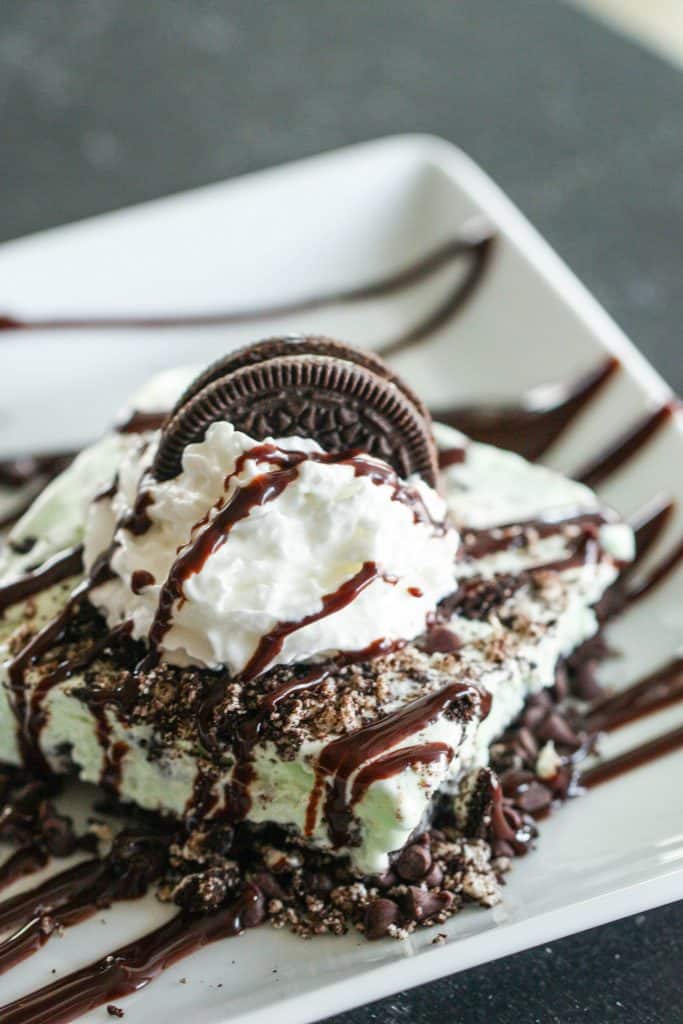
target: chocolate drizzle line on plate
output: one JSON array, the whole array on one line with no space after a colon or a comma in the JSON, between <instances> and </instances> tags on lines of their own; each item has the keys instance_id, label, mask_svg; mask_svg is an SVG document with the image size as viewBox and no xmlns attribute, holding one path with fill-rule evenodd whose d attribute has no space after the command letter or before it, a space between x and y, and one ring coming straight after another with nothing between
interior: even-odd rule
<instances>
[{"instance_id":1,"label":"chocolate drizzle line on plate","mask_svg":"<svg viewBox=\"0 0 683 1024\"><path fill-rule=\"evenodd\" d=\"M675 503L667 496L660 495L656 497L632 517L630 524L634 532L635 544L635 565L642 561L669 523L675 508ZM625 575L630 574L630 569L626 568Z\"/></svg>"},{"instance_id":2,"label":"chocolate drizzle line on plate","mask_svg":"<svg viewBox=\"0 0 683 1024\"><path fill-rule=\"evenodd\" d=\"M597 731L611 731L639 718L665 708L683 700L683 657L677 656L668 663L627 688L595 702L588 711L585 721L589 729Z\"/></svg>"},{"instance_id":3,"label":"chocolate drizzle line on plate","mask_svg":"<svg viewBox=\"0 0 683 1024\"><path fill-rule=\"evenodd\" d=\"M683 562L683 540L681 540L667 555L639 580L626 589L625 595L627 604L632 604L646 596L668 578L673 571Z\"/></svg>"},{"instance_id":4,"label":"chocolate drizzle line on plate","mask_svg":"<svg viewBox=\"0 0 683 1024\"><path fill-rule=\"evenodd\" d=\"M49 862L49 855L44 846L37 842L32 842L18 849L5 860L0 867L0 890L7 888L17 880L21 878L34 873L44 867Z\"/></svg>"},{"instance_id":5,"label":"chocolate drizzle line on plate","mask_svg":"<svg viewBox=\"0 0 683 1024\"><path fill-rule=\"evenodd\" d=\"M649 594L668 578L683 561L683 540L677 543L672 549L636 580L632 583L632 577L665 530L675 510L675 502L665 496L658 496L632 517L630 524L634 532L635 554L633 561L623 568L618 579L604 595L596 609L601 621L606 621Z\"/></svg>"},{"instance_id":6,"label":"chocolate drizzle line on plate","mask_svg":"<svg viewBox=\"0 0 683 1024\"><path fill-rule=\"evenodd\" d=\"M77 317L29 320L8 315L0 316L0 331L65 330L91 329L196 327L248 323L311 311L337 305L349 305L401 292L429 278L450 264L466 261L467 267L465 274L442 301L419 322L377 349L382 355L391 355L424 339L452 318L468 302L486 273L494 250L495 236L489 229L481 228L470 237L455 238L435 248L413 263L396 272L366 284L322 293L293 300L240 310L219 310L207 313L174 315Z\"/></svg>"},{"instance_id":7,"label":"chocolate drizzle line on plate","mask_svg":"<svg viewBox=\"0 0 683 1024\"><path fill-rule=\"evenodd\" d=\"M166 862L166 845L163 835L155 833L132 833L125 830L118 835L108 856L89 860L54 876L35 888L6 901L0 908L0 926L3 931L13 928L12 933L0 942L0 974L42 947L55 932L78 923L92 916L100 909L116 901L143 896L150 883L162 873Z\"/></svg>"},{"instance_id":8,"label":"chocolate drizzle line on plate","mask_svg":"<svg viewBox=\"0 0 683 1024\"><path fill-rule=\"evenodd\" d=\"M634 428L621 436L601 453L575 474L575 478L588 486L594 488L604 481L640 451L645 444L674 417L681 405L676 401L670 401L645 418Z\"/></svg>"},{"instance_id":9,"label":"chocolate drizzle line on plate","mask_svg":"<svg viewBox=\"0 0 683 1024\"><path fill-rule=\"evenodd\" d=\"M261 922L263 897L256 886L248 884L240 897L233 903L214 913L206 914L179 913L165 924L93 963L3 1007L3 1024L66 1024L74 1018L111 1000L124 997L142 989L173 963L212 942L239 934L245 929Z\"/></svg>"},{"instance_id":10,"label":"chocolate drizzle line on plate","mask_svg":"<svg viewBox=\"0 0 683 1024\"><path fill-rule=\"evenodd\" d=\"M519 403L480 403L470 406L460 405L431 409L434 420L456 428L474 440L514 451L533 461L541 457L589 402L618 371L620 362L611 356L597 367L577 379L551 387L545 386L530 390L524 395Z\"/></svg>"},{"instance_id":11,"label":"chocolate drizzle line on plate","mask_svg":"<svg viewBox=\"0 0 683 1024\"><path fill-rule=\"evenodd\" d=\"M659 737L643 743L620 755L608 760L603 761L581 773L579 780L580 785L585 788L590 788L608 781L679 749L683 748L683 725Z\"/></svg>"}]
</instances>

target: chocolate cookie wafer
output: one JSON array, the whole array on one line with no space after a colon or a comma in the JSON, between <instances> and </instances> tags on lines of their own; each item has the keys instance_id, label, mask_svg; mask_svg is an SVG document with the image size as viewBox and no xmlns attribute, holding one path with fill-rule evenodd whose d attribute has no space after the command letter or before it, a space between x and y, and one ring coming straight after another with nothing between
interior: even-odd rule
<instances>
[{"instance_id":1,"label":"chocolate cookie wafer","mask_svg":"<svg viewBox=\"0 0 683 1024\"><path fill-rule=\"evenodd\" d=\"M194 395L216 380L246 366L253 366L274 358L307 355L327 356L352 362L367 369L393 384L415 405L427 422L431 424L431 417L424 403L402 379L378 356L373 353L360 350L329 337L314 335L293 335L269 338L233 351L220 358L207 367L186 389L175 404L172 415L179 411Z\"/></svg>"},{"instance_id":2,"label":"chocolate cookie wafer","mask_svg":"<svg viewBox=\"0 0 683 1024\"><path fill-rule=\"evenodd\" d=\"M228 372L207 384L185 402L164 428L152 470L158 479L170 479L180 472L183 451L187 445L201 441L210 425L220 420L226 420L258 441L270 437L297 436L313 438L327 451L363 450L388 462L403 478L417 472L433 487L437 481L437 462L435 445L427 423L413 401L391 381L354 361L329 355L299 354L272 358Z\"/></svg>"}]
</instances>

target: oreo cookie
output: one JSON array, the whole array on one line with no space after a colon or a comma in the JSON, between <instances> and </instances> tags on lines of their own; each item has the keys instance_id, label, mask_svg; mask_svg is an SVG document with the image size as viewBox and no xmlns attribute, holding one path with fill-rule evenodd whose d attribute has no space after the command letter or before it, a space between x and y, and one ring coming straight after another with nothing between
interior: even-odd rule
<instances>
[{"instance_id":1,"label":"oreo cookie","mask_svg":"<svg viewBox=\"0 0 683 1024\"><path fill-rule=\"evenodd\" d=\"M247 366L253 366L275 358L303 355L329 356L354 363L367 369L395 385L415 406L430 425L431 417L424 403L390 367L377 355L357 349L331 338L315 335L292 335L283 337L273 337L238 349L223 356L210 365L187 387L174 406L171 415L175 415L191 398L208 385L228 374Z\"/></svg>"},{"instance_id":2,"label":"oreo cookie","mask_svg":"<svg viewBox=\"0 0 683 1024\"><path fill-rule=\"evenodd\" d=\"M158 480L170 479L180 473L185 446L201 441L212 423L225 419L257 441L270 437L301 436L315 439L326 451L337 452L359 449L386 461L404 478L416 472L431 486L437 485L437 453L428 423L413 398L391 380L365 365L365 356L334 342L335 354L315 354L298 350L296 354L255 360L247 350L232 356L243 363L235 369L230 357L211 368L188 391L188 396L165 426L152 469ZM291 343L276 339L270 344L289 347ZM358 357L353 359L339 355L341 349ZM268 350L256 345L260 356Z\"/></svg>"}]
</instances>

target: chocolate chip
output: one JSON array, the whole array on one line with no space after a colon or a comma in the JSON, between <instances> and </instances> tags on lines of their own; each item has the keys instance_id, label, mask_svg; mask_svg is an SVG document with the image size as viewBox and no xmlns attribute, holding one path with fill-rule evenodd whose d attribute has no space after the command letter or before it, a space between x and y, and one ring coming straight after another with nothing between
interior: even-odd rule
<instances>
[{"instance_id":1,"label":"chocolate chip","mask_svg":"<svg viewBox=\"0 0 683 1024\"><path fill-rule=\"evenodd\" d=\"M561 765L558 769L555 775L550 779L544 780L544 784L550 788L555 796L563 800L568 794L573 782L573 776L575 769L568 765Z\"/></svg>"},{"instance_id":2,"label":"chocolate chip","mask_svg":"<svg viewBox=\"0 0 683 1024\"><path fill-rule=\"evenodd\" d=\"M516 741L523 755L531 762L535 762L539 750L539 746L537 741L530 729L526 726L522 726L517 730Z\"/></svg>"},{"instance_id":3,"label":"chocolate chip","mask_svg":"<svg viewBox=\"0 0 683 1024\"><path fill-rule=\"evenodd\" d=\"M57 813L53 809L41 816L40 827L47 847L52 854L59 857L69 856L77 848L77 840L70 819Z\"/></svg>"},{"instance_id":4,"label":"chocolate chip","mask_svg":"<svg viewBox=\"0 0 683 1024\"><path fill-rule=\"evenodd\" d=\"M256 872L251 878L252 881L268 900L273 899L278 899L284 901L288 899L289 895L274 876L268 872Z\"/></svg>"},{"instance_id":5,"label":"chocolate chip","mask_svg":"<svg viewBox=\"0 0 683 1024\"><path fill-rule=\"evenodd\" d=\"M125 1014L123 1009L113 1004L108 1004L106 1008L108 1015L114 1017L119 1018L123 1018Z\"/></svg>"},{"instance_id":6,"label":"chocolate chip","mask_svg":"<svg viewBox=\"0 0 683 1024\"><path fill-rule=\"evenodd\" d=\"M444 872L438 863L433 863L429 871L423 880L428 888L439 888L443 882Z\"/></svg>"},{"instance_id":7,"label":"chocolate chip","mask_svg":"<svg viewBox=\"0 0 683 1024\"><path fill-rule=\"evenodd\" d=\"M406 917L419 923L431 918L449 908L453 902L453 894L447 891L433 892L423 890L415 886L408 886L406 892L400 897L401 907Z\"/></svg>"},{"instance_id":8,"label":"chocolate chip","mask_svg":"<svg viewBox=\"0 0 683 1024\"><path fill-rule=\"evenodd\" d=\"M203 830L192 833L193 845L193 853L198 859L207 855L217 855L225 858L230 854L234 838L234 829L228 825L211 824L211 826Z\"/></svg>"},{"instance_id":9,"label":"chocolate chip","mask_svg":"<svg viewBox=\"0 0 683 1024\"><path fill-rule=\"evenodd\" d=\"M428 654L439 653L452 653L460 649L462 645L460 640L454 632L443 626L435 626L429 630L421 644L422 649Z\"/></svg>"},{"instance_id":10,"label":"chocolate chip","mask_svg":"<svg viewBox=\"0 0 683 1024\"><path fill-rule=\"evenodd\" d=\"M552 740L556 743L566 746L574 750L578 749L581 745L581 740L574 732L564 718L558 712L552 712L545 717L536 730L538 737L543 740Z\"/></svg>"},{"instance_id":11,"label":"chocolate chip","mask_svg":"<svg viewBox=\"0 0 683 1024\"><path fill-rule=\"evenodd\" d=\"M390 889L398 883L398 876L390 869L381 875L373 876L372 880L372 884L383 891Z\"/></svg>"},{"instance_id":12,"label":"chocolate chip","mask_svg":"<svg viewBox=\"0 0 683 1024\"><path fill-rule=\"evenodd\" d=\"M500 857L513 858L516 852L513 846L505 840L499 839L494 839L491 843L491 847L494 857Z\"/></svg>"},{"instance_id":13,"label":"chocolate chip","mask_svg":"<svg viewBox=\"0 0 683 1024\"><path fill-rule=\"evenodd\" d=\"M405 881L411 882L420 880L426 875L432 865L432 857L429 848L422 844L415 843L406 847L399 856L395 866L400 877Z\"/></svg>"},{"instance_id":14,"label":"chocolate chip","mask_svg":"<svg viewBox=\"0 0 683 1024\"><path fill-rule=\"evenodd\" d=\"M534 773L526 770L516 770L512 769L501 774L499 781L505 796L513 797L522 787L527 786L535 779Z\"/></svg>"},{"instance_id":15,"label":"chocolate chip","mask_svg":"<svg viewBox=\"0 0 683 1024\"><path fill-rule=\"evenodd\" d=\"M552 794L550 790L539 781L535 780L528 783L518 789L514 796L515 805L530 814L536 814L547 809L550 805L552 801Z\"/></svg>"},{"instance_id":16,"label":"chocolate chip","mask_svg":"<svg viewBox=\"0 0 683 1024\"><path fill-rule=\"evenodd\" d=\"M370 903L365 914L365 934L368 939L373 940L383 938L388 934L390 927L398 922L400 915L399 907L393 900L383 897L379 897Z\"/></svg>"},{"instance_id":17,"label":"chocolate chip","mask_svg":"<svg viewBox=\"0 0 683 1024\"><path fill-rule=\"evenodd\" d=\"M47 791L45 784L41 781L30 781L22 786L14 792L11 802L14 810L22 814L31 815L38 811L40 805L46 795Z\"/></svg>"},{"instance_id":18,"label":"chocolate chip","mask_svg":"<svg viewBox=\"0 0 683 1024\"><path fill-rule=\"evenodd\" d=\"M575 671L572 682L572 688L575 696L584 701L593 701L604 693L604 689L597 678L596 673L598 662L591 659Z\"/></svg>"},{"instance_id":19,"label":"chocolate chip","mask_svg":"<svg viewBox=\"0 0 683 1024\"><path fill-rule=\"evenodd\" d=\"M242 925L246 928L256 927L262 923L266 916L265 900L263 894L257 889L253 889L250 893L241 915L241 919Z\"/></svg>"}]
</instances>

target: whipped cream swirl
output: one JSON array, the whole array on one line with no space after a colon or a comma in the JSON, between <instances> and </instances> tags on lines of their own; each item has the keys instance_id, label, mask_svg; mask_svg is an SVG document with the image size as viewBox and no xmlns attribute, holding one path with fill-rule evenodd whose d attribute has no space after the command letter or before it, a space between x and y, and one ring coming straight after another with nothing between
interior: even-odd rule
<instances>
[{"instance_id":1,"label":"whipped cream swirl","mask_svg":"<svg viewBox=\"0 0 683 1024\"><path fill-rule=\"evenodd\" d=\"M359 652L379 641L409 640L420 634L439 601L456 589L455 556L459 539L440 496L419 479L402 482L387 464L363 454L326 455L316 442L300 437L258 442L221 421L211 425L203 441L185 448L181 473L171 481L157 482L148 473L156 448L156 439L125 454L119 467L116 491L91 503L85 530L86 567L112 545L110 562L115 578L93 591L92 598L111 626L130 620L133 637L147 639L166 661L255 676L277 664L289 664L340 652Z\"/></svg>"}]
</instances>

